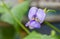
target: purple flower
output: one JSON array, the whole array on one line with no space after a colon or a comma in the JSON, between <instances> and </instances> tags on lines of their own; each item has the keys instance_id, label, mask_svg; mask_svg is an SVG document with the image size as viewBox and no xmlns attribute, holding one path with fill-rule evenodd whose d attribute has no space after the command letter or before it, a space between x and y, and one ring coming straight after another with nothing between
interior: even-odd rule
<instances>
[{"instance_id":1,"label":"purple flower","mask_svg":"<svg viewBox=\"0 0 60 39\"><path fill-rule=\"evenodd\" d=\"M32 19L36 13L38 9L39 8L33 7L29 10L28 16L29 20L33 20Z\"/></svg>"},{"instance_id":2,"label":"purple flower","mask_svg":"<svg viewBox=\"0 0 60 39\"><path fill-rule=\"evenodd\" d=\"M30 21L25 25L31 29L38 28L40 28L42 26L39 24L43 23L44 20L46 15L44 11L44 10L36 8L37 7L33 7L29 10L28 17Z\"/></svg>"},{"instance_id":3,"label":"purple flower","mask_svg":"<svg viewBox=\"0 0 60 39\"><path fill-rule=\"evenodd\" d=\"M40 23L34 20L29 21L26 25L27 27L28 25L30 29L39 28L40 28Z\"/></svg>"}]
</instances>

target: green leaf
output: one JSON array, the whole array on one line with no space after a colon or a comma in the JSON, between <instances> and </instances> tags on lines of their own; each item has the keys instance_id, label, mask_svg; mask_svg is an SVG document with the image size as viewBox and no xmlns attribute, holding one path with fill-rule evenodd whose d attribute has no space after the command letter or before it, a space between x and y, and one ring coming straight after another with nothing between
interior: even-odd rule
<instances>
[{"instance_id":1,"label":"green leaf","mask_svg":"<svg viewBox=\"0 0 60 39\"><path fill-rule=\"evenodd\" d=\"M47 12L57 12L54 10L47 10Z\"/></svg>"},{"instance_id":2,"label":"green leaf","mask_svg":"<svg viewBox=\"0 0 60 39\"><path fill-rule=\"evenodd\" d=\"M5 9L1 6L0 7L0 13L4 13Z\"/></svg>"},{"instance_id":3,"label":"green leaf","mask_svg":"<svg viewBox=\"0 0 60 39\"><path fill-rule=\"evenodd\" d=\"M45 8L44 10L45 14L47 12L47 8Z\"/></svg>"},{"instance_id":4,"label":"green leaf","mask_svg":"<svg viewBox=\"0 0 60 39\"><path fill-rule=\"evenodd\" d=\"M14 19L12 17L9 13L10 12L8 12L4 13L1 17L1 20L8 23L13 24L14 24Z\"/></svg>"},{"instance_id":5,"label":"green leaf","mask_svg":"<svg viewBox=\"0 0 60 39\"><path fill-rule=\"evenodd\" d=\"M19 4L11 9L12 14L20 21L21 21L25 13L26 14L28 12L29 6L29 2L27 1L22 2L24 3ZM1 20L11 24L16 24L16 23L12 17L9 13L10 12L7 12L3 14L1 18Z\"/></svg>"},{"instance_id":6,"label":"green leaf","mask_svg":"<svg viewBox=\"0 0 60 39\"><path fill-rule=\"evenodd\" d=\"M2 26L2 28L0 25L0 39L14 39L15 33L16 33L14 27L12 26L6 26L8 27L4 26L6 27Z\"/></svg>"},{"instance_id":7,"label":"green leaf","mask_svg":"<svg viewBox=\"0 0 60 39\"><path fill-rule=\"evenodd\" d=\"M29 3L30 2L26 1L22 3L17 6L15 6L12 10L12 11L16 17L20 20L21 20L25 13L26 14L28 12L29 8Z\"/></svg>"},{"instance_id":8,"label":"green leaf","mask_svg":"<svg viewBox=\"0 0 60 39\"><path fill-rule=\"evenodd\" d=\"M37 33L35 31L31 33L26 37L23 39L41 39L41 35Z\"/></svg>"},{"instance_id":9,"label":"green leaf","mask_svg":"<svg viewBox=\"0 0 60 39\"><path fill-rule=\"evenodd\" d=\"M4 7L3 6L3 4L1 0L0 2L0 6Z\"/></svg>"},{"instance_id":10,"label":"green leaf","mask_svg":"<svg viewBox=\"0 0 60 39\"><path fill-rule=\"evenodd\" d=\"M55 36L56 33L53 29L51 32L51 36Z\"/></svg>"},{"instance_id":11,"label":"green leaf","mask_svg":"<svg viewBox=\"0 0 60 39\"><path fill-rule=\"evenodd\" d=\"M23 39L59 39L55 36L53 37L50 35L43 35L38 33L34 31L35 32L33 32Z\"/></svg>"}]
</instances>

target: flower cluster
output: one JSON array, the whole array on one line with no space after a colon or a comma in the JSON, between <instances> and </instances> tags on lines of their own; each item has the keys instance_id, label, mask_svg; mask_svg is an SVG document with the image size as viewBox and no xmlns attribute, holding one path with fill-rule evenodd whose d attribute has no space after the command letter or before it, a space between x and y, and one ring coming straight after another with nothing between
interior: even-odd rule
<instances>
[{"instance_id":1,"label":"flower cluster","mask_svg":"<svg viewBox=\"0 0 60 39\"><path fill-rule=\"evenodd\" d=\"M42 24L44 20L46 15L43 9L39 9L36 7L31 7L29 11L28 16L29 20L27 24L26 22L26 27L29 27L30 29L39 28L41 27L41 22Z\"/></svg>"}]
</instances>

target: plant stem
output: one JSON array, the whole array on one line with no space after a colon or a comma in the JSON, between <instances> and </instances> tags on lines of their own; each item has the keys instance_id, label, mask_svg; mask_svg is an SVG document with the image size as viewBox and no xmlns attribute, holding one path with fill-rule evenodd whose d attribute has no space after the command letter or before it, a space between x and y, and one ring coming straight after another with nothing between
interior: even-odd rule
<instances>
[{"instance_id":1,"label":"plant stem","mask_svg":"<svg viewBox=\"0 0 60 39\"><path fill-rule=\"evenodd\" d=\"M55 30L60 33L60 30L53 25L48 22L45 21L45 25L46 23L47 25Z\"/></svg>"},{"instance_id":2,"label":"plant stem","mask_svg":"<svg viewBox=\"0 0 60 39\"><path fill-rule=\"evenodd\" d=\"M24 26L14 15L6 5L3 0L2 1L4 5L4 6L13 18L20 26L21 28L25 30L29 35L30 31L24 27Z\"/></svg>"}]
</instances>

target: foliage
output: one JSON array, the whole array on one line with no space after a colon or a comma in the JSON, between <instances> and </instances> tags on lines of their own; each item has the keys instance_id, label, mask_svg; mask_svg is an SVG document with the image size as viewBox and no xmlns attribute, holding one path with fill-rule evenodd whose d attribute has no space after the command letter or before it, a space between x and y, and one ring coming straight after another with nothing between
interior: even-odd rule
<instances>
[{"instance_id":1,"label":"foliage","mask_svg":"<svg viewBox=\"0 0 60 39\"><path fill-rule=\"evenodd\" d=\"M8 26L8 25L5 27L4 27L0 25L0 39L13 39L15 35L15 30L13 26Z\"/></svg>"},{"instance_id":2,"label":"foliage","mask_svg":"<svg viewBox=\"0 0 60 39\"><path fill-rule=\"evenodd\" d=\"M11 9L11 11L18 20L21 21L25 13L28 11L29 7L27 6L29 6L29 2L27 1L24 2L20 4L19 4ZM12 17L7 10L1 17L1 20L11 24L14 24L15 26L15 22L16 23Z\"/></svg>"},{"instance_id":3,"label":"foliage","mask_svg":"<svg viewBox=\"0 0 60 39\"><path fill-rule=\"evenodd\" d=\"M45 33L45 35L37 33L38 32L32 31L34 32L30 33L31 34L24 38L25 39L58 39L56 35L55 36L47 35Z\"/></svg>"},{"instance_id":4,"label":"foliage","mask_svg":"<svg viewBox=\"0 0 60 39\"><path fill-rule=\"evenodd\" d=\"M4 13L4 9L1 5L0 8L0 13Z\"/></svg>"},{"instance_id":5,"label":"foliage","mask_svg":"<svg viewBox=\"0 0 60 39\"><path fill-rule=\"evenodd\" d=\"M10 9L8 8L8 9L5 8L5 5L3 6L2 11L1 11L1 8L0 10L2 14L2 12L4 12L1 16L1 19L3 22L7 22L9 24L13 25L15 27L15 30L17 30L17 33L18 31L21 32L18 30L19 29L18 24L11 15L10 13L12 13L15 16L15 18L17 18L18 20L21 21L25 13L27 13L28 10L29 8L29 2L28 1L24 1L23 3L19 4L12 8L12 9ZM2 39L5 39L6 38L6 39L14 39L12 37L15 37L13 36L14 34L12 34L12 31L11 31L8 28L6 29L6 28L3 28L4 33L2 33L4 35L2 36L3 38ZM7 36L6 34L11 32L11 34L8 34ZM8 35L11 37L8 37ZM5 10L5 12L3 10ZM9 10L11 10L9 11ZM7 32L5 33L5 32ZM12 35L12 37L11 36ZM9 9L9 10L8 10ZM11 12L10 11L11 11ZM5 30L4 30L5 29ZM12 29L13 30L13 29ZM1 33L0 33L1 34ZM5 35L6 35L6 36Z\"/></svg>"}]
</instances>

